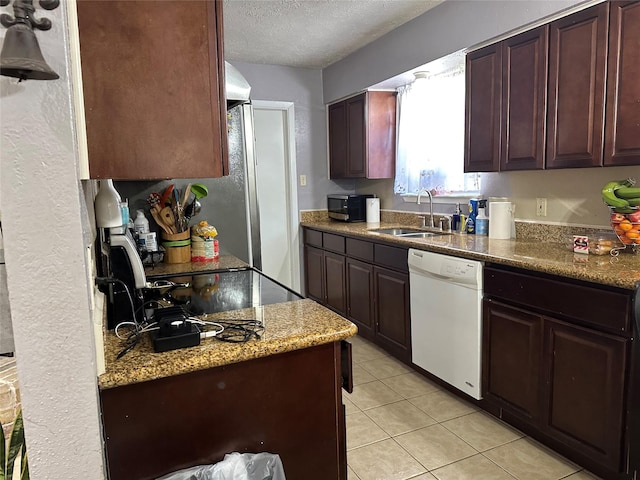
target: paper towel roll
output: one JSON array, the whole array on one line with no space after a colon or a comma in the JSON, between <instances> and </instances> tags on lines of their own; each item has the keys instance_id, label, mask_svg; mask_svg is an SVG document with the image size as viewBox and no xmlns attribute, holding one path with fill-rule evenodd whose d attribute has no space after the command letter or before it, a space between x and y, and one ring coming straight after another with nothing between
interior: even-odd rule
<instances>
[{"instance_id":1,"label":"paper towel roll","mask_svg":"<svg viewBox=\"0 0 640 480\"><path fill-rule=\"evenodd\" d=\"M380 198L366 198L366 223L380 223Z\"/></svg>"},{"instance_id":2,"label":"paper towel roll","mask_svg":"<svg viewBox=\"0 0 640 480\"><path fill-rule=\"evenodd\" d=\"M513 221L512 214L512 202L491 202L489 205L489 238L500 239L507 239L511 238L512 232L512 225Z\"/></svg>"}]
</instances>

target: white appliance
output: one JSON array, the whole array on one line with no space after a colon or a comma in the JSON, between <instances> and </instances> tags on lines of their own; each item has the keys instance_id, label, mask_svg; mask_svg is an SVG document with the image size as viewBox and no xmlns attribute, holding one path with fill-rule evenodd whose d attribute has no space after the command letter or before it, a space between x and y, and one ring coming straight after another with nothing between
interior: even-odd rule
<instances>
[{"instance_id":1,"label":"white appliance","mask_svg":"<svg viewBox=\"0 0 640 480\"><path fill-rule=\"evenodd\" d=\"M482 273L483 263L414 249L410 249L408 255L410 282L412 357L413 363L476 399L481 399L481 361Z\"/></svg>"}]
</instances>

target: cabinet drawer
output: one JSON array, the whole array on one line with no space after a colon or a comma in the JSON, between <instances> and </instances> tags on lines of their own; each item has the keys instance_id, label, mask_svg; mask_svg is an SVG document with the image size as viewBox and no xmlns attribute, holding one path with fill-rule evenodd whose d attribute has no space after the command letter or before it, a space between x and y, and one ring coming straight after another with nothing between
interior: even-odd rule
<instances>
[{"instance_id":1,"label":"cabinet drawer","mask_svg":"<svg viewBox=\"0 0 640 480\"><path fill-rule=\"evenodd\" d=\"M617 333L630 332L630 320L631 296L620 292L611 291L605 287L592 286L585 284L578 284L558 279L547 278L521 273L486 267L484 272L484 293L486 297L500 298L509 302L533 308L540 312L548 312L557 317L561 316L608 330Z\"/></svg>"},{"instance_id":2,"label":"cabinet drawer","mask_svg":"<svg viewBox=\"0 0 640 480\"><path fill-rule=\"evenodd\" d=\"M322 248L322 232L317 231L313 230L305 229L304 234L304 240L305 244L314 246Z\"/></svg>"},{"instance_id":3,"label":"cabinet drawer","mask_svg":"<svg viewBox=\"0 0 640 480\"><path fill-rule=\"evenodd\" d=\"M388 246L384 245L376 244L374 246L374 262L378 265L386 266L401 271L408 271L408 265L407 261L408 249Z\"/></svg>"},{"instance_id":4,"label":"cabinet drawer","mask_svg":"<svg viewBox=\"0 0 640 480\"><path fill-rule=\"evenodd\" d=\"M327 250L335 252L345 254L345 237L338 235L331 234L327 233L323 233L323 247Z\"/></svg>"},{"instance_id":5,"label":"cabinet drawer","mask_svg":"<svg viewBox=\"0 0 640 480\"><path fill-rule=\"evenodd\" d=\"M373 262L373 244L369 242L350 238L346 238L346 252L348 256L370 262Z\"/></svg>"}]
</instances>

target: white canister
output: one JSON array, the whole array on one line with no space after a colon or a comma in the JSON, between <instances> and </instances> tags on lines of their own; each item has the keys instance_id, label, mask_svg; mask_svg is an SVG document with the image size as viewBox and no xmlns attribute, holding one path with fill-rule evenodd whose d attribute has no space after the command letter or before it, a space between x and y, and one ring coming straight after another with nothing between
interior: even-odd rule
<instances>
[{"instance_id":1,"label":"white canister","mask_svg":"<svg viewBox=\"0 0 640 480\"><path fill-rule=\"evenodd\" d=\"M498 239L508 239L512 238L513 210L512 203L507 201L492 201L489 205L489 238Z\"/></svg>"},{"instance_id":2,"label":"white canister","mask_svg":"<svg viewBox=\"0 0 640 480\"><path fill-rule=\"evenodd\" d=\"M380 223L380 198L366 198L366 223Z\"/></svg>"}]
</instances>

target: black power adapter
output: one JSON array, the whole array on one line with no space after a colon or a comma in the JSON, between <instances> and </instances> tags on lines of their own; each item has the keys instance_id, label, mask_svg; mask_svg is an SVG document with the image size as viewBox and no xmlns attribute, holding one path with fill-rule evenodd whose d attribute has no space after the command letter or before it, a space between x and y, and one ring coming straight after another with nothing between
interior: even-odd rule
<instances>
[{"instance_id":1,"label":"black power adapter","mask_svg":"<svg viewBox=\"0 0 640 480\"><path fill-rule=\"evenodd\" d=\"M175 306L155 310L154 318L159 328L150 332L154 347L154 352L163 352L176 349L200 345L200 333L195 325L188 321L189 316L183 308L179 306Z\"/></svg>"}]
</instances>

